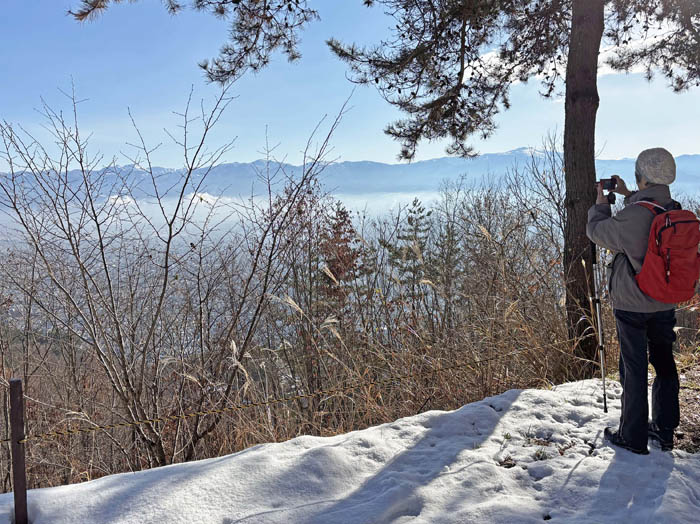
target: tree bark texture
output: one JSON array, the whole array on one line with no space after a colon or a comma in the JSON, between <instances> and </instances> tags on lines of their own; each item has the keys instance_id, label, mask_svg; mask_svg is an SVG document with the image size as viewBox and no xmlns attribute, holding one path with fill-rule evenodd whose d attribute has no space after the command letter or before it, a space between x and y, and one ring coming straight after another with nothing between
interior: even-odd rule
<instances>
[{"instance_id":1,"label":"tree bark texture","mask_svg":"<svg viewBox=\"0 0 700 524\"><path fill-rule=\"evenodd\" d=\"M581 337L585 332L592 336L590 316L585 315L589 309L589 294L593 284L592 280L590 246L586 234L587 210L595 201L594 185L596 177L594 159L595 125L599 99L597 88L597 73L598 57L604 26L604 0L573 0L572 22L569 47L566 80L564 151L566 190L566 211L564 265L566 281L566 307L570 338ZM576 367L574 378L590 378L596 371L596 337L588 336L577 343L574 351L576 356L590 360Z\"/></svg>"}]
</instances>

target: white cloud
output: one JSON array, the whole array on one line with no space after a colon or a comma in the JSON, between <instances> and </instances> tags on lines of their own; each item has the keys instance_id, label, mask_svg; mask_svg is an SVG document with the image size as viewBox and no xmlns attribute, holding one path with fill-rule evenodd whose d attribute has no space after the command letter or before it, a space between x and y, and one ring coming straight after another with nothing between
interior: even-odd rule
<instances>
[{"instance_id":1,"label":"white cloud","mask_svg":"<svg viewBox=\"0 0 700 524\"><path fill-rule=\"evenodd\" d=\"M662 26L651 29L646 33L640 30L632 37L630 42L624 46L608 45L602 47L599 56L598 77L603 76L630 73L644 73L646 69L643 65L636 65L629 71L618 71L609 66L607 62L610 59L621 49L625 49L638 50L659 42L673 32L673 28L668 23L664 23Z\"/></svg>"},{"instance_id":2,"label":"white cloud","mask_svg":"<svg viewBox=\"0 0 700 524\"><path fill-rule=\"evenodd\" d=\"M113 195L108 197L108 202L116 207L126 207L131 206L135 204L135 200L129 196L119 195Z\"/></svg>"}]
</instances>

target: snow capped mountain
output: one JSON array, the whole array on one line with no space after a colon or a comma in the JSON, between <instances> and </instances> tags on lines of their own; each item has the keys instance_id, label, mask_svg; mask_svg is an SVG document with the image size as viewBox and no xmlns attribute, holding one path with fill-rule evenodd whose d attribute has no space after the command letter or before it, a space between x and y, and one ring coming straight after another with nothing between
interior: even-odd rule
<instances>
[{"instance_id":1,"label":"snow capped mountain","mask_svg":"<svg viewBox=\"0 0 700 524\"><path fill-rule=\"evenodd\" d=\"M667 524L696 522L700 504L697 487L700 480L700 457L680 451L666 452L653 448L647 457L609 446L602 438L603 427L618 423L621 388L618 383L608 383L610 413L603 414L600 381L591 380L560 385L551 390L513 390L463 407L452 412L430 411L364 430L328 438L302 436L286 442L259 445L233 455L133 473L117 474L82 484L29 491L30 521L34 524L254 523L337 524L400 523L433 524L534 524L549 520L568 524L657 522ZM11 523L12 493L0 495L0 524Z\"/></svg>"}]
</instances>

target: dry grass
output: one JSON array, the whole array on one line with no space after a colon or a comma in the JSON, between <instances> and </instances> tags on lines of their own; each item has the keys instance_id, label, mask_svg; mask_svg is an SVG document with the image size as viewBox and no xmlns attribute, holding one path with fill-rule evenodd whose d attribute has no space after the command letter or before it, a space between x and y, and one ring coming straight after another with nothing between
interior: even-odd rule
<instances>
[{"instance_id":1,"label":"dry grass","mask_svg":"<svg viewBox=\"0 0 700 524\"><path fill-rule=\"evenodd\" d=\"M696 352L687 353L679 358L680 383L680 425L676 432L675 448L692 453L700 452L700 353Z\"/></svg>"},{"instance_id":2,"label":"dry grass","mask_svg":"<svg viewBox=\"0 0 700 524\"><path fill-rule=\"evenodd\" d=\"M555 195L547 193L534 203L527 187L505 193L490 188L468 191L452 187L430 217L416 208L399 217L353 222L342 209L324 204L311 185L295 221L276 229L282 249L261 274L246 272L252 264L243 251L229 251L224 241L212 253L229 253L225 259L198 257L191 278L183 271L167 298L159 341L145 350L140 373L150 378L126 403L113 387L90 347L54 327L51 337L28 335L45 320L39 313L26 314L22 301L15 303L30 330L8 315L0 326L0 377L24 374L29 434L192 412L340 388L352 383L382 382L398 375L406 379L237 411L222 416L155 424L145 433L132 427L30 443L27 459L30 486L45 487L83 481L114 473L228 454L260 443L284 441L305 434L328 436L377 425L428 410L449 410L510 389L543 388L575 378L577 365L566 324L561 244L561 217L551 205ZM2 489L10 490L7 449L0 459ZM605 308L606 332L614 332L611 310ZM608 370L616 369L616 353L608 352ZM124 375L138 379L134 366L125 366ZM430 369L460 366L436 375ZM254 239L258 226L250 225L249 240ZM269 253L264 243L259 243L261 254ZM543 187L554 186L543 178ZM240 314L231 315L232 304Z\"/></svg>"}]
</instances>

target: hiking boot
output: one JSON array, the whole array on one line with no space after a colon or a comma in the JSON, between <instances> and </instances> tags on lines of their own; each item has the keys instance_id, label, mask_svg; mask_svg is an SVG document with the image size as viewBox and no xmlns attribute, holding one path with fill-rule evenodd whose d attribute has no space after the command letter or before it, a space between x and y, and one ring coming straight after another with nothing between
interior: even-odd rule
<instances>
[{"instance_id":1,"label":"hiking boot","mask_svg":"<svg viewBox=\"0 0 700 524\"><path fill-rule=\"evenodd\" d=\"M616 446L627 450L637 454L645 455L649 454L649 450L646 446L642 448L638 448L631 445L619 434L619 430L613 431L611 427L606 427L604 431L604 438L612 444Z\"/></svg>"},{"instance_id":2,"label":"hiking boot","mask_svg":"<svg viewBox=\"0 0 700 524\"><path fill-rule=\"evenodd\" d=\"M650 423L648 429L648 437L655 443L659 445L662 451L669 451L673 450L674 444L674 433L673 429L660 429L656 423Z\"/></svg>"}]
</instances>

